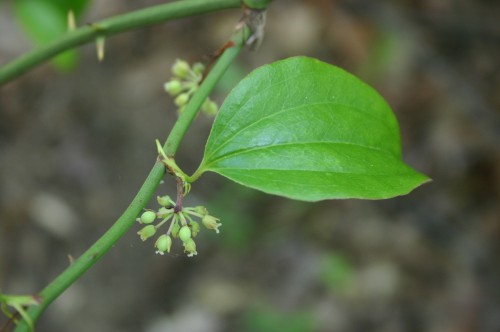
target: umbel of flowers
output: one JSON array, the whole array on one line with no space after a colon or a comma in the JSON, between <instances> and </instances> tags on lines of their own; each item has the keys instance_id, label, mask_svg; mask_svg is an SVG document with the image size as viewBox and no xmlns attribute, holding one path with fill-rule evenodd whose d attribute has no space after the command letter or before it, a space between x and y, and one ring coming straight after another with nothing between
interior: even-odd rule
<instances>
[{"instance_id":1,"label":"umbel of flowers","mask_svg":"<svg viewBox=\"0 0 500 332\"><path fill-rule=\"evenodd\" d=\"M195 63L192 67L184 60L177 59L171 69L173 75L172 79L164 84L165 91L173 97L175 97L174 102L179 108L179 114L183 111L185 106L199 87L203 79L203 74L205 70L205 66L201 63ZM217 104L209 98L207 98L200 109L207 115L214 116L218 110Z\"/></svg>"},{"instance_id":2,"label":"umbel of flowers","mask_svg":"<svg viewBox=\"0 0 500 332\"><path fill-rule=\"evenodd\" d=\"M162 255L166 252L169 253L172 245L172 238L180 240L184 247L184 251L189 258L197 254L196 245L194 239L198 234L200 230L200 223L194 220L198 218L205 227L218 233L220 225L219 219L210 215L205 207L201 206L176 208L175 202L168 196L158 196L157 200L161 207L158 211L146 210L137 220L139 223L145 225L138 233L143 242L155 236L159 228L166 224L170 221L168 229L158 237L155 243L156 253Z\"/></svg>"}]
</instances>

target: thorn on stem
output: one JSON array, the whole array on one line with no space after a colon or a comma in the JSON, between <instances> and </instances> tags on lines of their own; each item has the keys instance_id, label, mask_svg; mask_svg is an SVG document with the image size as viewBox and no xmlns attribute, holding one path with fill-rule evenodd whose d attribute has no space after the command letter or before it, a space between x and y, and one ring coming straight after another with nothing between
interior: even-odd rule
<instances>
[{"instance_id":1,"label":"thorn on stem","mask_svg":"<svg viewBox=\"0 0 500 332\"><path fill-rule=\"evenodd\" d=\"M96 38L96 42L97 56L99 62L102 62L104 58L105 54L105 37L101 36Z\"/></svg>"},{"instance_id":2,"label":"thorn on stem","mask_svg":"<svg viewBox=\"0 0 500 332\"><path fill-rule=\"evenodd\" d=\"M67 23L68 31L70 32L75 30L76 28L76 22L74 12L71 10L69 10L67 14Z\"/></svg>"}]
</instances>

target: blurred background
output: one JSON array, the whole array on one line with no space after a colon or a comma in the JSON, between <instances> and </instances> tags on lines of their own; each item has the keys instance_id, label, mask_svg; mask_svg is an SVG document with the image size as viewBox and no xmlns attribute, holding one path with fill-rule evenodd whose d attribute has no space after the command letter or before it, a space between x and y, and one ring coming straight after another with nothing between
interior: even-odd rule
<instances>
[{"instance_id":1,"label":"blurred background","mask_svg":"<svg viewBox=\"0 0 500 332\"><path fill-rule=\"evenodd\" d=\"M199 256L187 259L178 244L167 257L154 254L153 241L142 243L136 234L140 226L135 226L88 272L52 304L37 324L37 331L144 331L148 332L275 331L445 332L500 331L500 71L500 3L492 0L382 0L275 0L269 8L265 39L258 52L244 51L212 96L220 103L231 88L253 68L294 55L312 56L344 68L375 87L388 100L400 122L404 161L434 180L406 196L383 201L344 200L303 203L263 194L231 183L220 176L208 174L195 183L185 205L203 204L224 223L218 236L204 230L197 239ZM170 77L170 67L178 57L194 62L204 60L227 40L241 16L241 10L229 10L139 29L106 39L106 59L99 64L92 44L59 58L56 64L45 64L0 88L0 289L7 293L37 293L69 264L68 256L77 257L113 223L133 198L156 158L154 139L165 139L176 118L176 107L162 86ZM0 2L0 66L44 41L27 17L33 7ZM178 164L190 174L199 164L212 120L202 114L192 126L177 155ZM158 0L132 1L83 1L78 12L80 25L163 2ZM174 194L174 183L168 177L157 194ZM33 11L51 18L45 9Z\"/></svg>"}]
</instances>

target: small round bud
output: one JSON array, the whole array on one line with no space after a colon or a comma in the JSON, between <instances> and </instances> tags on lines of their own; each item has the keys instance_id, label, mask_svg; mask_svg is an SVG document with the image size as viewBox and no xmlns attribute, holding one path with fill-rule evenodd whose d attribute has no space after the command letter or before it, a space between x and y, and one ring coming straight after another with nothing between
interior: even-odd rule
<instances>
[{"instance_id":1,"label":"small round bud","mask_svg":"<svg viewBox=\"0 0 500 332\"><path fill-rule=\"evenodd\" d=\"M187 226L182 226L179 231L179 238L180 238L182 242L186 242L187 240L191 239L191 229Z\"/></svg>"},{"instance_id":2,"label":"small round bud","mask_svg":"<svg viewBox=\"0 0 500 332\"><path fill-rule=\"evenodd\" d=\"M171 96L175 96L179 94L183 90L182 83L178 80L172 80L170 81L165 83L164 86L165 91L171 95Z\"/></svg>"},{"instance_id":3,"label":"small round bud","mask_svg":"<svg viewBox=\"0 0 500 332\"><path fill-rule=\"evenodd\" d=\"M216 231L216 233L219 233L219 229L218 228L223 224L219 223L218 224L219 219L209 215L205 215L202 219L202 222L205 227L209 229L212 229Z\"/></svg>"},{"instance_id":4,"label":"small round bud","mask_svg":"<svg viewBox=\"0 0 500 332\"><path fill-rule=\"evenodd\" d=\"M194 221L190 221L190 225L189 223L191 229L191 233L192 237L196 237L200 230L200 226L198 222Z\"/></svg>"},{"instance_id":5,"label":"small round bud","mask_svg":"<svg viewBox=\"0 0 500 332\"><path fill-rule=\"evenodd\" d=\"M177 238L179 234L180 228L179 224L175 221L171 221L175 224L172 225L171 231L171 235L175 238Z\"/></svg>"},{"instance_id":6,"label":"small round bud","mask_svg":"<svg viewBox=\"0 0 500 332\"><path fill-rule=\"evenodd\" d=\"M205 66L201 63L198 62L193 65L193 72L198 75L203 74L204 70L205 70Z\"/></svg>"},{"instance_id":7,"label":"small round bud","mask_svg":"<svg viewBox=\"0 0 500 332\"><path fill-rule=\"evenodd\" d=\"M203 216L207 215L208 213L207 209L203 206L197 206L194 208L194 212Z\"/></svg>"},{"instance_id":8,"label":"small round bud","mask_svg":"<svg viewBox=\"0 0 500 332\"><path fill-rule=\"evenodd\" d=\"M190 67L188 63L185 61L179 59L178 58L172 67L172 73L176 76L184 79L188 77L190 71Z\"/></svg>"},{"instance_id":9,"label":"small round bud","mask_svg":"<svg viewBox=\"0 0 500 332\"><path fill-rule=\"evenodd\" d=\"M174 101L177 106L181 107L185 105L186 105L189 100L189 94L187 93L182 93L176 97Z\"/></svg>"},{"instance_id":10,"label":"small round bud","mask_svg":"<svg viewBox=\"0 0 500 332\"><path fill-rule=\"evenodd\" d=\"M168 206L170 207L175 205L175 202L169 197L171 196L166 195L164 196L157 196L157 200L158 204L165 207Z\"/></svg>"},{"instance_id":11,"label":"small round bud","mask_svg":"<svg viewBox=\"0 0 500 332\"><path fill-rule=\"evenodd\" d=\"M149 238L155 235L156 231L156 229L154 225L148 225L143 228L137 233L140 237L142 241L146 241Z\"/></svg>"},{"instance_id":12,"label":"small round bud","mask_svg":"<svg viewBox=\"0 0 500 332\"><path fill-rule=\"evenodd\" d=\"M191 238L184 242L183 241L184 248L184 252L188 254L187 256L190 257L197 255L196 246L196 245L193 239Z\"/></svg>"},{"instance_id":13,"label":"small round bud","mask_svg":"<svg viewBox=\"0 0 500 332\"><path fill-rule=\"evenodd\" d=\"M218 109L218 107L216 103L208 98L207 98L204 103L202 107L203 111L208 115L213 116L217 113Z\"/></svg>"},{"instance_id":14,"label":"small round bud","mask_svg":"<svg viewBox=\"0 0 500 332\"><path fill-rule=\"evenodd\" d=\"M168 235L164 234L160 236L155 243L155 246L157 249L156 253L163 255L166 251L167 252L169 253L171 248L172 243L172 239Z\"/></svg>"},{"instance_id":15,"label":"small round bud","mask_svg":"<svg viewBox=\"0 0 500 332\"><path fill-rule=\"evenodd\" d=\"M140 222L145 224L149 224L155 221L156 217L156 216L155 212L151 211L146 211L141 215L140 220Z\"/></svg>"}]
</instances>

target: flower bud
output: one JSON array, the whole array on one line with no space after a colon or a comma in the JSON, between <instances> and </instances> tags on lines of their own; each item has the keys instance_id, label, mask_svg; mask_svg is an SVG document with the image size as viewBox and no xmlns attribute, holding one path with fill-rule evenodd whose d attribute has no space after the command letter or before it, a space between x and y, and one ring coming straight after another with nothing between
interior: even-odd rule
<instances>
[{"instance_id":1,"label":"flower bud","mask_svg":"<svg viewBox=\"0 0 500 332\"><path fill-rule=\"evenodd\" d=\"M151 211L146 211L141 215L140 219L140 223L149 224L155 221L156 217L156 216L155 212Z\"/></svg>"},{"instance_id":2,"label":"flower bud","mask_svg":"<svg viewBox=\"0 0 500 332\"><path fill-rule=\"evenodd\" d=\"M203 111L208 115L213 116L217 113L218 109L218 108L217 104L213 101L211 99L207 98L204 103L202 107Z\"/></svg>"},{"instance_id":3,"label":"flower bud","mask_svg":"<svg viewBox=\"0 0 500 332\"><path fill-rule=\"evenodd\" d=\"M190 223L191 233L192 237L196 237L200 230L200 226L198 222L194 221L190 221Z\"/></svg>"},{"instance_id":4,"label":"flower bud","mask_svg":"<svg viewBox=\"0 0 500 332\"><path fill-rule=\"evenodd\" d=\"M198 62L193 65L193 72L198 75L200 74L204 74L203 73L205 69L205 66L201 63Z\"/></svg>"},{"instance_id":5,"label":"flower bud","mask_svg":"<svg viewBox=\"0 0 500 332\"><path fill-rule=\"evenodd\" d=\"M184 79L188 77L190 71L190 67L188 63L185 61L179 59L178 58L172 67L172 73L176 76L180 78L184 78Z\"/></svg>"},{"instance_id":6,"label":"flower bud","mask_svg":"<svg viewBox=\"0 0 500 332\"><path fill-rule=\"evenodd\" d=\"M180 238L182 242L186 242L187 240L191 239L191 229L187 226L182 226L179 231L179 238Z\"/></svg>"},{"instance_id":7,"label":"flower bud","mask_svg":"<svg viewBox=\"0 0 500 332\"><path fill-rule=\"evenodd\" d=\"M207 209L203 206L197 206L194 208L194 212L203 216L207 215L208 213Z\"/></svg>"},{"instance_id":8,"label":"flower bud","mask_svg":"<svg viewBox=\"0 0 500 332\"><path fill-rule=\"evenodd\" d=\"M186 105L189 100L189 94L187 93L182 93L176 97L174 101L174 102L177 106L181 107L185 105Z\"/></svg>"},{"instance_id":9,"label":"flower bud","mask_svg":"<svg viewBox=\"0 0 500 332\"><path fill-rule=\"evenodd\" d=\"M205 227L209 229L212 229L216 231L216 233L220 233L219 232L218 228L223 224L217 222L217 221L221 220L210 215L206 215L202 218L202 222Z\"/></svg>"},{"instance_id":10,"label":"flower bud","mask_svg":"<svg viewBox=\"0 0 500 332\"><path fill-rule=\"evenodd\" d=\"M175 96L182 92L183 89L182 84L179 80L175 80L175 79L165 83L164 86L165 91L171 95L171 96Z\"/></svg>"},{"instance_id":11,"label":"flower bud","mask_svg":"<svg viewBox=\"0 0 500 332\"><path fill-rule=\"evenodd\" d=\"M157 200L158 204L165 207L168 206L170 207L175 205L175 202L169 197L171 196L166 195L164 196L157 196Z\"/></svg>"},{"instance_id":12,"label":"flower bud","mask_svg":"<svg viewBox=\"0 0 500 332\"><path fill-rule=\"evenodd\" d=\"M171 233L174 238L177 238L179 235L180 228L179 224L175 221L171 221L175 223L173 224L171 229Z\"/></svg>"},{"instance_id":13,"label":"flower bud","mask_svg":"<svg viewBox=\"0 0 500 332\"><path fill-rule=\"evenodd\" d=\"M170 250L172 245L172 241L169 235L164 234L160 236L155 243L155 246L157 249L156 253L162 255L166 252L170 253Z\"/></svg>"},{"instance_id":14,"label":"flower bud","mask_svg":"<svg viewBox=\"0 0 500 332\"><path fill-rule=\"evenodd\" d=\"M156 229L154 225L148 225L143 228L137 233L140 237L142 241L146 241L149 238L155 235L156 231Z\"/></svg>"},{"instance_id":15,"label":"flower bud","mask_svg":"<svg viewBox=\"0 0 500 332\"><path fill-rule=\"evenodd\" d=\"M184 252L188 254L187 256L190 257L197 255L196 246L196 245L193 239L191 238L184 242L183 241L184 248Z\"/></svg>"}]
</instances>

